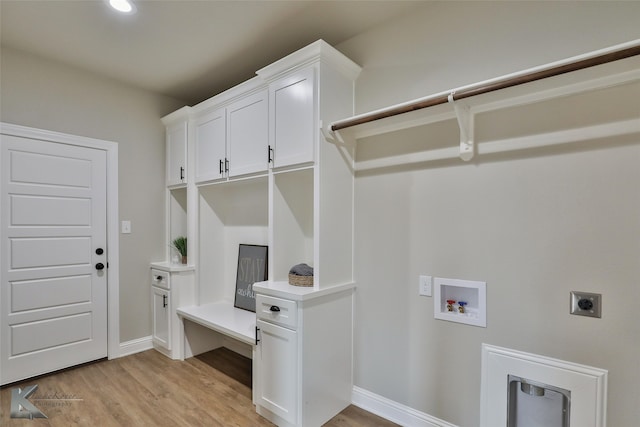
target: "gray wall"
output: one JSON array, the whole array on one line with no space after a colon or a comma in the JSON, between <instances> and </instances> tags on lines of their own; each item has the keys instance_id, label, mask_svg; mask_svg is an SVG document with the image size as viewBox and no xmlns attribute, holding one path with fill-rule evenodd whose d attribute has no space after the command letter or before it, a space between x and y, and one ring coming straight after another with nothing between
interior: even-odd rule
<instances>
[{"instance_id":1,"label":"gray wall","mask_svg":"<svg viewBox=\"0 0 640 427\"><path fill-rule=\"evenodd\" d=\"M159 118L184 104L183 103L134 88L82 71L3 47L1 52L0 87L0 120L4 122L117 142L119 153L119 213L121 221L125 219L132 221L132 234L120 235L120 342L148 336L151 332L150 305L148 270L150 261L164 260L164 179L165 171L164 128Z\"/></svg>"},{"instance_id":2,"label":"gray wall","mask_svg":"<svg viewBox=\"0 0 640 427\"><path fill-rule=\"evenodd\" d=\"M598 367L609 370L608 426L634 427L640 417L638 401L640 330L633 313L640 297L640 192L640 140L600 141L507 154L480 156L469 163L452 160L358 173L355 188L355 274L357 282L355 332L355 385L462 427L479 425L481 344L487 343ZM365 68L357 82L357 111L364 112L639 38L640 3L542 2L434 2L408 16L355 37L337 47ZM433 319L433 298L418 297L418 274L487 281L488 324L486 329ZM578 111L557 110L559 117L529 108L478 122L478 140L489 141L507 131L516 133L536 129L551 121L557 126L599 115L610 101L620 113L638 118L639 84L621 90L621 101L588 95ZM357 143L357 159L368 159L431 145L457 145L458 132L456 122L374 137ZM604 307L602 320L568 315L570 290L603 293Z\"/></svg>"},{"instance_id":3,"label":"gray wall","mask_svg":"<svg viewBox=\"0 0 640 427\"><path fill-rule=\"evenodd\" d=\"M540 150L509 156L486 156L470 164L453 161L358 175L356 179L356 278L358 282L356 315L355 382L358 386L461 426L478 426L480 377L480 344L484 342L609 369L609 426L632 427L640 417L637 403L639 323L629 318L640 296L638 256L640 248L639 142L600 141L577 148ZM640 37L640 2L429 2L409 16L371 30L337 47L365 68L357 87L357 111L363 112ZM119 142L120 156L120 218L132 220L133 234L121 236L121 342L150 335L148 262L164 258L163 226L164 174L164 137L160 117L184 104L83 72L3 48L0 87L2 121ZM434 320L432 299L417 296L417 276L423 273L445 277L486 280L488 288L488 327L484 329ZM568 292L574 289L604 293L604 317L599 320L568 316ZM391 143L429 140L418 131L390 135L358 146L358 157L376 156ZM533 119L519 118L523 126L534 126Z\"/></svg>"}]
</instances>

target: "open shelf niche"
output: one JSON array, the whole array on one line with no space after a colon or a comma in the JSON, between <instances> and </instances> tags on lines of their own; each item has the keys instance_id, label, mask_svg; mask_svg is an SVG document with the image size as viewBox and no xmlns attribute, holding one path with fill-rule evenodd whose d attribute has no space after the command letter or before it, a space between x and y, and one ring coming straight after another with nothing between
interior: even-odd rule
<instances>
[{"instance_id":1,"label":"open shelf niche","mask_svg":"<svg viewBox=\"0 0 640 427\"><path fill-rule=\"evenodd\" d=\"M270 253L270 280L277 281L288 281L288 273L292 266L303 263L314 267L314 173L312 168L273 174L273 192L271 212L272 224L271 235L273 257Z\"/></svg>"},{"instance_id":2,"label":"open shelf niche","mask_svg":"<svg viewBox=\"0 0 640 427\"><path fill-rule=\"evenodd\" d=\"M168 190L167 200L169 216L168 227L168 246L167 250L169 251L167 258L171 263L176 264L181 262L179 253L172 247L172 242L178 237L183 236L187 236L187 191L186 187Z\"/></svg>"},{"instance_id":3,"label":"open shelf niche","mask_svg":"<svg viewBox=\"0 0 640 427\"><path fill-rule=\"evenodd\" d=\"M198 187L198 225L197 300L199 305L223 301L233 306L237 268L239 244L268 245L268 177L263 177L208 185Z\"/></svg>"}]
</instances>

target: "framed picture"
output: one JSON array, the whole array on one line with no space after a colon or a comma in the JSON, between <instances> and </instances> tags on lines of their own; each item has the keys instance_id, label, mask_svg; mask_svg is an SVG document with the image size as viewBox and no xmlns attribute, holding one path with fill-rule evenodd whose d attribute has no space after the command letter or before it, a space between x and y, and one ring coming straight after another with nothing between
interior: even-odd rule
<instances>
[{"instance_id":1,"label":"framed picture","mask_svg":"<svg viewBox=\"0 0 640 427\"><path fill-rule=\"evenodd\" d=\"M260 245L239 244L239 250L234 307L254 312L256 311L255 295L253 291L253 283L267 280L268 274L268 247Z\"/></svg>"}]
</instances>

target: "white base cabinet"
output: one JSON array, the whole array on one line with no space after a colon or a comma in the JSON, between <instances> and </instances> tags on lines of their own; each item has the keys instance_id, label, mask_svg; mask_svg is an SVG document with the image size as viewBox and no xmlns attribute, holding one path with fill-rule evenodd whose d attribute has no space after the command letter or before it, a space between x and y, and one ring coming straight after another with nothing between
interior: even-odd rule
<instances>
[{"instance_id":1,"label":"white base cabinet","mask_svg":"<svg viewBox=\"0 0 640 427\"><path fill-rule=\"evenodd\" d=\"M152 286L152 316L153 320L152 327L152 338L154 345L157 345L170 352L172 341L170 338L171 325L170 324L170 294L168 290L160 288L161 287Z\"/></svg>"},{"instance_id":2,"label":"white base cabinet","mask_svg":"<svg viewBox=\"0 0 640 427\"><path fill-rule=\"evenodd\" d=\"M321 426L351 403L352 381L352 311L353 285L340 286L320 292L308 288L296 289L285 282L264 282L255 285L258 339L255 355L254 401L257 412L279 426L303 426L308 427Z\"/></svg>"},{"instance_id":3,"label":"white base cabinet","mask_svg":"<svg viewBox=\"0 0 640 427\"><path fill-rule=\"evenodd\" d=\"M257 323L260 340L257 349L257 358L259 362L256 373L259 377L258 401L261 406L269 410L287 422L293 425L296 421L296 397L297 373L297 332L259 319Z\"/></svg>"},{"instance_id":4,"label":"white base cabinet","mask_svg":"<svg viewBox=\"0 0 640 427\"><path fill-rule=\"evenodd\" d=\"M194 267L161 262L151 264L151 287L152 309L152 340L154 348L172 359L184 360L184 356L181 343L184 339L183 324L176 311L178 307L194 304Z\"/></svg>"}]
</instances>

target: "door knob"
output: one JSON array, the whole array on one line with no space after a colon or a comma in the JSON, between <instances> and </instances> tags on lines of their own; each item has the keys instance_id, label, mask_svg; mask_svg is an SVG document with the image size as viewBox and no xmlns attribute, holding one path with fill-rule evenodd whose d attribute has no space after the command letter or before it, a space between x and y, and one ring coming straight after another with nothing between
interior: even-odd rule
<instances>
[{"instance_id":1,"label":"door knob","mask_svg":"<svg viewBox=\"0 0 640 427\"><path fill-rule=\"evenodd\" d=\"M104 264L102 263L97 263L95 266L96 269L99 270L103 270L104 268Z\"/></svg>"}]
</instances>

